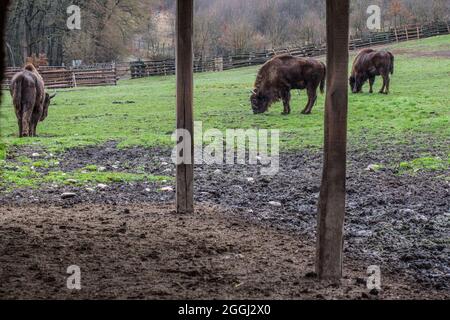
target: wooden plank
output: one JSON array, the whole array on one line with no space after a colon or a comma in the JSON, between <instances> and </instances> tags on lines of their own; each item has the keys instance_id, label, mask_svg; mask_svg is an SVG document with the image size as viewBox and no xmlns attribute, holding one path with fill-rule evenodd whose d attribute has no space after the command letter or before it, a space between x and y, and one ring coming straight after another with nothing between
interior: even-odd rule
<instances>
[{"instance_id":1,"label":"wooden plank","mask_svg":"<svg viewBox=\"0 0 450 320\"><path fill-rule=\"evenodd\" d=\"M194 14L193 0L177 0L176 17L176 67L177 89L177 129L185 130L190 133L190 138L183 141L185 152L190 149L191 163L182 163L177 165L176 207L178 213L194 213L193 193L194 171L193 173L194 145L193 96L193 12ZM188 158L185 153L183 157L178 154L179 163Z\"/></svg>"},{"instance_id":2,"label":"wooden plank","mask_svg":"<svg viewBox=\"0 0 450 320\"><path fill-rule=\"evenodd\" d=\"M324 169L319 203L317 242L316 272L319 278L324 279L339 280L342 276L343 254L343 240L346 194L346 160L347 138L348 90L349 34L349 0L327 0L327 40L328 44L327 63L328 70L327 75L327 84L325 126Z\"/></svg>"}]
</instances>

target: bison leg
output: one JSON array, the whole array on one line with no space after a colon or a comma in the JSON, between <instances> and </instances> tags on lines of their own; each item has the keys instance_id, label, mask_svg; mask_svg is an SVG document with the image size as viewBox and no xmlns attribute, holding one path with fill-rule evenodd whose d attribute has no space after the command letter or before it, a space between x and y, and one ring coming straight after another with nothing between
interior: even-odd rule
<instances>
[{"instance_id":1,"label":"bison leg","mask_svg":"<svg viewBox=\"0 0 450 320\"><path fill-rule=\"evenodd\" d=\"M31 118L30 135L31 137L35 137L36 136L36 132L37 126L39 122L41 115L37 113L33 113L32 120Z\"/></svg>"},{"instance_id":2,"label":"bison leg","mask_svg":"<svg viewBox=\"0 0 450 320\"><path fill-rule=\"evenodd\" d=\"M307 90L308 96L308 103L304 110L303 109L302 114L311 114L313 108L317 100L317 87L315 87L309 86Z\"/></svg>"},{"instance_id":3,"label":"bison leg","mask_svg":"<svg viewBox=\"0 0 450 320\"><path fill-rule=\"evenodd\" d=\"M22 138L23 136L22 137L23 130L22 125L22 121L21 117L18 117L18 121L19 133L19 137Z\"/></svg>"},{"instance_id":4,"label":"bison leg","mask_svg":"<svg viewBox=\"0 0 450 320\"><path fill-rule=\"evenodd\" d=\"M32 117L33 111L32 113L32 108L27 108L26 105L23 109L24 111L22 115L21 123L22 123L21 133L21 137L26 137L30 136L31 132L31 123Z\"/></svg>"},{"instance_id":5,"label":"bison leg","mask_svg":"<svg viewBox=\"0 0 450 320\"><path fill-rule=\"evenodd\" d=\"M370 78L369 79L370 90L369 93L373 93L373 86L375 82L375 76L374 76Z\"/></svg>"},{"instance_id":6,"label":"bison leg","mask_svg":"<svg viewBox=\"0 0 450 320\"><path fill-rule=\"evenodd\" d=\"M288 92L284 94L282 98L283 102L284 110L282 114L285 115L289 115L291 113L291 109L290 105L291 95L289 91Z\"/></svg>"},{"instance_id":7,"label":"bison leg","mask_svg":"<svg viewBox=\"0 0 450 320\"><path fill-rule=\"evenodd\" d=\"M22 125L22 116L20 110L19 111L17 107L15 111L18 122L19 132L19 136L21 139L23 130Z\"/></svg>"},{"instance_id":8,"label":"bison leg","mask_svg":"<svg viewBox=\"0 0 450 320\"><path fill-rule=\"evenodd\" d=\"M383 85L380 91L379 92L380 94L384 94L385 93L385 89L387 84L386 77L386 73L383 69L380 73L382 75L383 79Z\"/></svg>"},{"instance_id":9,"label":"bison leg","mask_svg":"<svg viewBox=\"0 0 450 320\"><path fill-rule=\"evenodd\" d=\"M381 94L389 94L389 90L390 80L389 75L385 74L387 75L383 75L383 86L381 90L380 91Z\"/></svg>"},{"instance_id":10,"label":"bison leg","mask_svg":"<svg viewBox=\"0 0 450 320\"><path fill-rule=\"evenodd\" d=\"M385 90L386 88L385 94L389 94L390 88L390 78L388 73L386 76L386 84L385 88L386 86Z\"/></svg>"}]
</instances>

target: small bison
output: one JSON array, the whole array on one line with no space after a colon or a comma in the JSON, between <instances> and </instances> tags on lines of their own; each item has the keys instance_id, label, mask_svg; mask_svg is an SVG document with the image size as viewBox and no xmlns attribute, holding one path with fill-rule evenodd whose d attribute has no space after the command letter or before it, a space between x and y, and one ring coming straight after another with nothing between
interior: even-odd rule
<instances>
[{"instance_id":1,"label":"small bison","mask_svg":"<svg viewBox=\"0 0 450 320\"><path fill-rule=\"evenodd\" d=\"M256 114L263 113L267 111L272 103L282 100L284 107L283 115L288 115L291 111L290 103L291 95L290 91L296 89L302 90L306 88L309 98L306 108L301 112L304 114L310 114L317 99L317 90L319 86L322 94L325 87L326 67L324 63L313 59L296 57L286 54L276 56L264 64L258 73L251 99L252 110Z\"/></svg>"},{"instance_id":2,"label":"small bison","mask_svg":"<svg viewBox=\"0 0 450 320\"><path fill-rule=\"evenodd\" d=\"M362 93L362 88L366 81L369 80L370 89L370 93L373 93L373 86L375 81L375 77L381 75L383 78L383 85L380 91L381 94L389 94L390 84L390 78L389 74L394 75L394 56L391 52L383 51L376 51L372 49L363 49L355 59L352 69L351 76L349 80L351 89L353 93Z\"/></svg>"},{"instance_id":3,"label":"small bison","mask_svg":"<svg viewBox=\"0 0 450 320\"><path fill-rule=\"evenodd\" d=\"M51 101L56 95L56 93L51 96L45 92L44 82L43 79L36 69L32 64L27 64L24 70L16 74L11 81L10 90L15 110L16 116L18 120L19 132L19 137L35 137L38 123L45 120L48 114L48 109Z\"/></svg>"}]
</instances>

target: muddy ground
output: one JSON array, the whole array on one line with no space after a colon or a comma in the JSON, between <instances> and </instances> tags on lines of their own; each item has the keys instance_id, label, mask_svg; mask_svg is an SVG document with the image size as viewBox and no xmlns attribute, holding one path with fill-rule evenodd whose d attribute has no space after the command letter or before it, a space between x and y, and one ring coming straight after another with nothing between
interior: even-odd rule
<instances>
[{"instance_id":1,"label":"muddy ground","mask_svg":"<svg viewBox=\"0 0 450 320\"><path fill-rule=\"evenodd\" d=\"M109 185L105 190L86 191L86 187L64 186L46 186L36 190L27 189L1 194L0 235L2 240L0 297L151 298L262 298L314 299L331 298L345 299L368 298L450 298L450 219L449 184L443 176L449 172L400 174L394 164L420 157L424 153L445 157L440 150L432 151L412 145L383 145L372 151L352 147L349 157L347 217L345 238L346 276L341 287L319 284L312 278L317 205L320 182L322 158L317 150L282 154L279 174L270 178L258 174L259 166L200 166L196 168L196 199L199 207L196 215L181 217L174 215L170 206L174 199L174 192L161 192L160 188L174 184L138 183ZM53 157L59 158L61 171L72 171L90 165L104 166L107 170L132 172L139 167L152 174L173 176L175 172L170 160L170 150L136 148L118 150L114 141L103 146L75 149ZM62 288L66 265L81 263L86 270L85 289L75 295ZM379 265L383 273L383 291L377 295L368 294L364 283L365 271L369 265ZM43 159L50 156L41 150L22 148L9 153L12 160L19 155L30 156L37 151ZM61 194L68 191L78 194L74 199L62 200ZM372 163L386 166L377 172L366 170ZM269 203L278 202L281 206Z\"/></svg>"}]
</instances>

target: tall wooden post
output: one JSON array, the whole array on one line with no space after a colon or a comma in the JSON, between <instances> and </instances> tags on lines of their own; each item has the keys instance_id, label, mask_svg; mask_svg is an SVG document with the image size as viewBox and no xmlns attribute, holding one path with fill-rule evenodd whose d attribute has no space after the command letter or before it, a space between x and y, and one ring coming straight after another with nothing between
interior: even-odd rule
<instances>
[{"instance_id":1,"label":"tall wooden post","mask_svg":"<svg viewBox=\"0 0 450 320\"><path fill-rule=\"evenodd\" d=\"M191 157L192 163L182 163L177 166L177 179L176 202L178 213L191 213L194 211L193 198L193 184L194 142L193 101L193 15L194 11L193 4L193 0L177 0L176 19L176 67L177 89L177 129L183 129L190 133L190 138L183 142L184 145L190 144L190 147L185 147L184 150L191 150Z\"/></svg>"},{"instance_id":2,"label":"tall wooden post","mask_svg":"<svg viewBox=\"0 0 450 320\"><path fill-rule=\"evenodd\" d=\"M5 57L4 46L3 44L5 43L4 38L4 34L6 27L6 23L7 11L9 3L9 0L4 0L0 2L0 85L3 79L4 69L4 61ZM2 93L0 89L0 91L0 103L1 101L1 95Z\"/></svg>"},{"instance_id":3,"label":"tall wooden post","mask_svg":"<svg viewBox=\"0 0 450 320\"><path fill-rule=\"evenodd\" d=\"M328 71L327 76L327 86L325 124L325 140L323 177L319 203L317 243L316 272L320 279L328 279L337 280L342 277L343 249L343 231L345 214L346 192L346 159L347 137L348 91L349 33L349 0L327 0L327 41L328 45L327 58Z\"/></svg>"}]
</instances>

